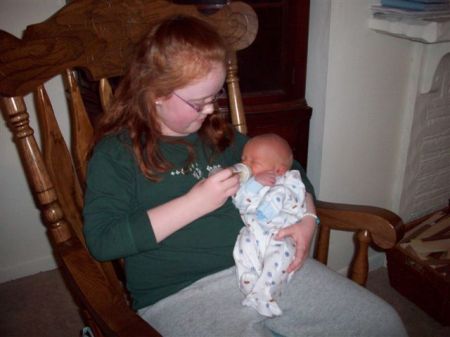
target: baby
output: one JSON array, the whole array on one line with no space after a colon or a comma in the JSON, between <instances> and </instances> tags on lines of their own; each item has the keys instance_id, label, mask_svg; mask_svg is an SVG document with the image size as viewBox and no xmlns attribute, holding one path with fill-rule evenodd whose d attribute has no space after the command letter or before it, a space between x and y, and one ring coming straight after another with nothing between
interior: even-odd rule
<instances>
[{"instance_id":1,"label":"baby","mask_svg":"<svg viewBox=\"0 0 450 337\"><path fill-rule=\"evenodd\" d=\"M261 314L268 317L277 316L283 314L276 301L281 294L282 287L289 281L292 274L285 272L294 257L295 249L293 242L288 238L281 241L274 239L279 229L289 226L298 222L306 212L305 202L305 188L298 170L290 170L293 159L293 154L287 142L282 138L274 134L265 134L251 138L243 149L242 162L234 166L241 176L241 185L233 200L234 205L238 208L245 224L238 236L233 253L236 264L240 290L247 296L241 304L254 308Z\"/></svg>"}]
</instances>

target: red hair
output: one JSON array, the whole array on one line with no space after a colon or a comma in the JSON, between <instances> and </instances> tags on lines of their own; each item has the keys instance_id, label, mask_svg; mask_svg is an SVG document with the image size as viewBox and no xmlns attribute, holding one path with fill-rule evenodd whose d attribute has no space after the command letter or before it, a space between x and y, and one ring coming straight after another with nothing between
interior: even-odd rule
<instances>
[{"instance_id":1,"label":"red hair","mask_svg":"<svg viewBox=\"0 0 450 337\"><path fill-rule=\"evenodd\" d=\"M152 30L142 41L127 71L116 90L113 103L110 110L100 118L96 132L95 140L99 141L105 135L116 133L126 130L131 138L133 151L140 169L147 178L154 181L158 180L158 174L169 170L172 166L163 156L159 149L158 143L162 135L156 116L155 98L171 95L174 90L187 85L194 80L207 75L215 64L221 64L225 67L227 50L225 44L216 30L204 21L191 17L177 16L165 20ZM231 126L221 117L217 113L208 115L199 131L204 143L211 147L214 154L222 151L231 143L234 134ZM186 144L190 154L189 163L196 158L190 145Z\"/></svg>"}]
</instances>

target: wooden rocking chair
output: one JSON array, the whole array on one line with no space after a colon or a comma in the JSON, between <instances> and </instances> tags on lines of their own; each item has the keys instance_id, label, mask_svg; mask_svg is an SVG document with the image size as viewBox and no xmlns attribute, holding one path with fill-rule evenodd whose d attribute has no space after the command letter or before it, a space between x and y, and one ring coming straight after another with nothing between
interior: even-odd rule
<instances>
[{"instance_id":1,"label":"wooden rocking chair","mask_svg":"<svg viewBox=\"0 0 450 337\"><path fill-rule=\"evenodd\" d=\"M31 189L48 230L59 265L77 301L86 325L90 326L96 336L159 336L158 332L141 319L129 306L125 291L112 263L99 263L88 253L82 233L83 184L85 180L86 155L94 132L80 93L76 70L86 72L90 79L100 81L100 99L105 111L108 107L113 91L107 79L121 75L134 46L155 22L166 16L177 13L199 17L215 25L230 47L230 59L227 77L228 94L232 121L241 132L246 132L245 116L240 94L234 52L248 46L255 38L258 22L255 12L247 5L235 1L210 15L201 14L195 6L175 5L169 1L115 0L81 0L71 2L45 22L27 27L22 40L0 30L0 90L2 109L22 159ZM390 211L372 207L339 205L318 201L317 206L321 221L316 258L326 264L330 229L354 231L358 240L350 277L362 286L366 281L368 269L368 247L371 242L384 249L394 247L401 219ZM71 122L71 151L66 145L44 86L45 81L61 74L65 82ZM29 123L29 115L22 96L34 92L35 106L41 131L42 151L38 146Z\"/></svg>"}]
</instances>

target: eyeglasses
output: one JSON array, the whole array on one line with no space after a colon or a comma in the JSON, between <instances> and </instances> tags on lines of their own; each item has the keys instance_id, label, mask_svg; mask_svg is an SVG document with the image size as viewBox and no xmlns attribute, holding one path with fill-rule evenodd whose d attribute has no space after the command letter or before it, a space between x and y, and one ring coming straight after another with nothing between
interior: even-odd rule
<instances>
[{"instance_id":1,"label":"eyeglasses","mask_svg":"<svg viewBox=\"0 0 450 337\"><path fill-rule=\"evenodd\" d=\"M217 94L213 96L212 100L206 103L204 103L200 105L195 104L188 101L179 95L175 92L173 92L173 96L174 95L190 107L198 113L200 113L204 110L206 106L215 104L221 95L222 95L226 92L225 91L223 87Z\"/></svg>"}]
</instances>

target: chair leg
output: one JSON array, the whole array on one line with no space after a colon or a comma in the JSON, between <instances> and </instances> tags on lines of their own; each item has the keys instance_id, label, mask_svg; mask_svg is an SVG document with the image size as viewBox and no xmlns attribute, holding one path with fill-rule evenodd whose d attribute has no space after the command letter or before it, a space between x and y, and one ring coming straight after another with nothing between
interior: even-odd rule
<instances>
[{"instance_id":1,"label":"chair leg","mask_svg":"<svg viewBox=\"0 0 450 337\"><path fill-rule=\"evenodd\" d=\"M105 337L104 335L94 320L90 314L86 309L82 309L81 311L81 315L83 318L83 320L87 326L91 329L95 337Z\"/></svg>"},{"instance_id":2,"label":"chair leg","mask_svg":"<svg viewBox=\"0 0 450 337\"><path fill-rule=\"evenodd\" d=\"M328 250L330 238L330 229L328 226L320 225L318 233L317 243L315 255L315 259L316 259L320 262L326 265L327 264L328 254Z\"/></svg>"},{"instance_id":3,"label":"chair leg","mask_svg":"<svg viewBox=\"0 0 450 337\"><path fill-rule=\"evenodd\" d=\"M367 280L368 272L368 249L371 239L369 232L367 230L363 230L356 233L357 244L355 256L352 265L350 276L350 278L361 286L365 286Z\"/></svg>"}]
</instances>

